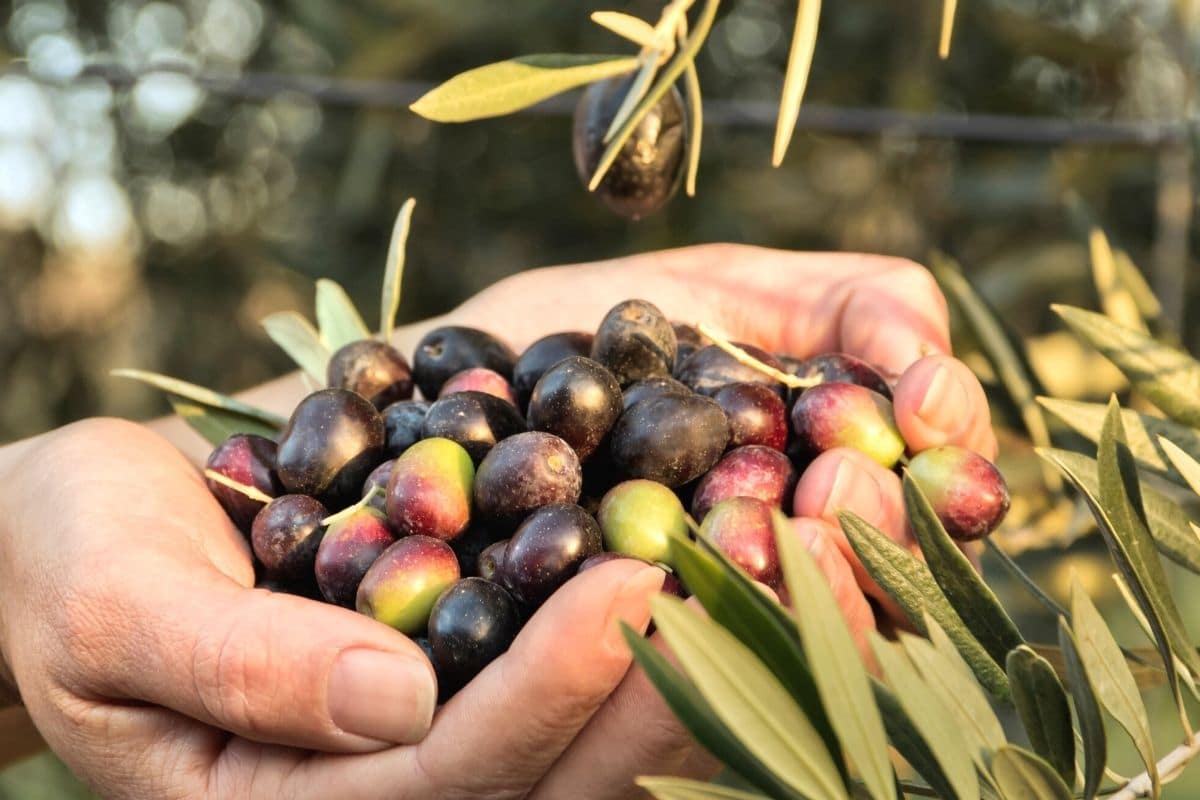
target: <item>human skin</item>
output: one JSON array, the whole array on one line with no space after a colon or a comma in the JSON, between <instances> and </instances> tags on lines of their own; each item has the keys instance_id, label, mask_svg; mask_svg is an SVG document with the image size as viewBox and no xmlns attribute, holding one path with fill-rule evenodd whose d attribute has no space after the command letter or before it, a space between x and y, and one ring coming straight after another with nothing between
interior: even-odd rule
<instances>
[{"instance_id":1,"label":"human skin","mask_svg":"<svg viewBox=\"0 0 1200 800\"><path fill-rule=\"evenodd\" d=\"M567 583L537 612L508 651L434 715L434 674L416 646L395 631L345 609L255 589L247 546L206 490L196 467L207 447L176 419L144 426L113 420L88 420L0 450L0 684L23 702L42 735L75 771L106 797L558 797L621 798L638 796L630 781L638 774L711 775L715 765L690 740L632 660L616 629L618 618L644 629L662 571L627 560L604 564ZM945 304L927 272L911 262L871 256L791 253L730 245L708 245L579 266L528 271L500 282L446 315L400 329L395 342L407 354L426 331L441 324L467 324L505 335L517 351L547 332L595 326L609 307L630 296L650 299L674 320L709 322L735 339L802 356L842 349L877 364L895 377L896 422L914 449L954 443L993 458L996 449L982 388L964 366L950 357ZM836 450L809 467L797 489L794 529L820 564L859 640L875 623L863 592L877 593L832 522L837 510L849 507L910 548L895 475ZM291 376L246 393L249 400L285 414L305 392L300 378Z\"/></svg>"}]
</instances>

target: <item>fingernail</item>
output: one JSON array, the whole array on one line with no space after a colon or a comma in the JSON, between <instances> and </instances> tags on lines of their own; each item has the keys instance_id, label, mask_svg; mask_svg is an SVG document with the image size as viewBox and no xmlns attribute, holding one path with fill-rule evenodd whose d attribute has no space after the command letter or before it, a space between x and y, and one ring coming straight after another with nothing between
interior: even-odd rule
<instances>
[{"instance_id":1,"label":"fingernail","mask_svg":"<svg viewBox=\"0 0 1200 800\"><path fill-rule=\"evenodd\" d=\"M938 367L929 383L922 401L917 410L917 416L930 427L943 432L952 433L950 429L961 421L966 413L968 400L965 389L945 365Z\"/></svg>"},{"instance_id":2,"label":"fingernail","mask_svg":"<svg viewBox=\"0 0 1200 800\"><path fill-rule=\"evenodd\" d=\"M651 618L650 601L660 592L667 573L659 567L650 566L640 570L627 579L612 601L607 618L607 645L619 652L623 652L627 649L619 622L623 622L640 633L644 633L648 626Z\"/></svg>"},{"instance_id":3,"label":"fingernail","mask_svg":"<svg viewBox=\"0 0 1200 800\"><path fill-rule=\"evenodd\" d=\"M878 483L865 468L854 463L849 458L842 458L838 463L824 508L823 518L836 521L836 514L843 510L849 510L869 520L877 519L882 503L882 494Z\"/></svg>"},{"instance_id":4,"label":"fingernail","mask_svg":"<svg viewBox=\"0 0 1200 800\"><path fill-rule=\"evenodd\" d=\"M339 654L330 672L327 699L329 713L333 723L347 733L397 744L410 744L422 740L430 728L436 703L436 689L430 667L413 657L364 648L351 648Z\"/></svg>"}]
</instances>

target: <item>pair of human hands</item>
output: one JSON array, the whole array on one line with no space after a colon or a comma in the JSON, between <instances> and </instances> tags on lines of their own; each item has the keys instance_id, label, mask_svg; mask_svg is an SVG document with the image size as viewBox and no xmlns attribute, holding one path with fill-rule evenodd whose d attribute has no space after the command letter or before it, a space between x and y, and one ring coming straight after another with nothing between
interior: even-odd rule
<instances>
[{"instance_id":1,"label":"pair of human hands","mask_svg":"<svg viewBox=\"0 0 1200 800\"><path fill-rule=\"evenodd\" d=\"M434 715L436 691L431 666L410 639L361 615L292 596L253 589L254 573L245 539L228 521L179 445L202 459L203 452L176 421L151 429L115 420L89 420L0 450L0 680L16 690L43 736L71 767L104 795L113 797L628 798L638 774L710 775L716 766L689 738L632 660L618 633L618 619L644 630L662 571L633 561L614 561L573 579L532 617L510 649ZM708 245L584 265L523 272L482 292L448 315L397 331L397 345L406 353L434 325L464 324L494 331L519 349L552 330L594 328L608 308L629 296L650 299L672 319L709 322L735 339L796 356L843 350L868 360L894 376L896 423L914 449L953 443L994 458L995 442L982 389L967 367L950 357L946 305L928 272L908 261L872 256L794 253L731 245ZM876 625L868 595L888 614L895 609L862 569L836 525L836 511L850 509L911 548L897 476L851 451L830 451L805 470L796 495L794 528L828 578L847 619L860 638ZM249 392L249 399L285 412L302 394L297 378Z\"/></svg>"}]
</instances>

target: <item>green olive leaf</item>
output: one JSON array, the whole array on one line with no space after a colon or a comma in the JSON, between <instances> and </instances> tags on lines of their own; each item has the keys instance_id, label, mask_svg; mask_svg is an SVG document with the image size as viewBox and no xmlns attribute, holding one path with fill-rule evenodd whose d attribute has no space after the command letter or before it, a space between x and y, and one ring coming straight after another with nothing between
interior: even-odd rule
<instances>
[{"instance_id":1,"label":"green olive leaf","mask_svg":"<svg viewBox=\"0 0 1200 800\"><path fill-rule=\"evenodd\" d=\"M325 385L327 378L327 368L330 352L321 339L320 335L310 322L297 312L287 311L270 314L260 321L270 339L289 355L295 363L320 385Z\"/></svg>"},{"instance_id":2,"label":"green olive leaf","mask_svg":"<svg viewBox=\"0 0 1200 800\"><path fill-rule=\"evenodd\" d=\"M1162 451L1189 489L1200 497L1200 462L1196 460L1200 453L1200 448L1186 450L1173 441L1160 435L1157 440ZM1192 453L1196 453L1195 457Z\"/></svg>"},{"instance_id":3,"label":"green olive leaf","mask_svg":"<svg viewBox=\"0 0 1200 800\"><path fill-rule=\"evenodd\" d=\"M1075 785L1075 742L1070 708L1066 692L1051 664L1025 644L1009 652L1006 661L1006 669L1013 692L1013 700L1033 749L1047 760L1067 785Z\"/></svg>"},{"instance_id":4,"label":"green olive leaf","mask_svg":"<svg viewBox=\"0 0 1200 800\"><path fill-rule=\"evenodd\" d=\"M992 772L1005 800L1072 800L1071 790L1048 763L1037 755L1021 748L1011 745L1006 745L996 752L992 764Z\"/></svg>"},{"instance_id":5,"label":"green olive leaf","mask_svg":"<svg viewBox=\"0 0 1200 800\"><path fill-rule=\"evenodd\" d=\"M954 790L954 795L962 799L980 797L980 790L973 760L959 729L958 720L944 704L942 691L936 691L926 683L901 649L889 643L876 634L871 633L871 644L883 674L899 705L927 745Z\"/></svg>"},{"instance_id":6,"label":"green olive leaf","mask_svg":"<svg viewBox=\"0 0 1200 800\"><path fill-rule=\"evenodd\" d=\"M1165 437L1192 458L1200 458L1200 433L1193 429L1171 421L1123 409L1121 415L1128 446L1140 465L1181 485L1186 485L1183 475L1165 451L1159 440ZM1107 412L1107 405L1043 397L1038 397L1038 403L1081 435L1095 443L1099 442Z\"/></svg>"},{"instance_id":7,"label":"green olive leaf","mask_svg":"<svg viewBox=\"0 0 1200 800\"><path fill-rule=\"evenodd\" d=\"M1053 309L1079 337L1091 344L1124 373L1134 386L1172 419L1189 427L1200 427L1200 363L1184 352L1160 343L1148 335L1116 324L1103 315L1070 306L1052 305Z\"/></svg>"},{"instance_id":8,"label":"green olive leaf","mask_svg":"<svg viewBox=\"0 0 1200 800\"><path fill-rule=\"evenodd\" d=\"M343 288L333 280L321 279L316 282L316 316L322 340L330 351L335 352L348 343L370 338L370 333L360 314Z\"/></svg>"},{"instance_id":9,"label":"green olive leaf","mask_svg":"<svg viewBox=\"0 0 1200 800\"><path fill-rule=\"evenodd\" d=\"M211 444L218 445L234 434L255 434L270 438L276 437L279 433L279 428L267 425L255 418L220 409L216 409L174 396L168 396L168 400L174 411L180 418Z\"/></svg>"},{"instance_id":10,"label":"green olive leaf","mask_svg":"<svg viewBox=\"0 0 1200 800\"><path fill-rule=\"evenodd\" d=\"M1107 738L1100 707L1095 691L1090 681L1073 634L1065 617L1060 616L1057 623L1058 637L1082 742L1084 790L1082 800L1094 800L1102 778L1107 761Z\"/></svg>"},{"instance_id":11,"label":"green olive leaf","mask_svg":"<svg viewBox=\"0 0 1200 800\"><path fill-rule=\"evenodd\" d=\"M659 45L657 30L646 21L628 14L612 11L596 11L589 16L593 22L615 34L645 48L653 48Z\"/></svg>"},{"instance_id":12,"label":"green olive leaf","mask_svg":"<svg viewBox=\"0 0 1200 800\"><path fill-rule=\"evenodd\" d=\"M697 70L693 61L688 64L684 73L684 79L689 117L688 156L685 183L685 191L688 197L695 197L696 185L701 151L703 127L703 99ZM686 42L686 18L682 18L678 35L680 47Z\"/></svg>"},{"instance_id":13,"label":"green olive leaf","mask_svg":"<svg viewBox=\"0 0 1200 800\"><path fill-rule=\"evenodd\" d=\"M406 253L406 245L411 225L411 220L415 205L415 199L409 198L402 206L395 221L386 258L385 275L382 287L380 336L386 342L390 342L401 300L402 284Z\"/></svg>"},{"instance_id":14,"label":"green olive leaf","mask_svg":"<svg viewBox=\"0 0 1200 800\"><path fill-rule=\"evenodd\" d=\"M112 376L132 379L155 387L166 393L216 411L223 411L258 422L274 436L288 421L281 416L203 387L156 373L134 369L118 369L111 372Z\"/></svg>"},{"instance_id":15,"label":"green olive leaf","mask_svg":"<svg viewBox=\"0 0 1200 800\"><path fill-rule=\"evenodd\" d=\"M954 22L956 12L957 0L943 0L943 7L940 30L938 55L940 59L944 60L948 58L950 53Z\"/></svg>"},{"instance_id":16,"label":"green olive leaf","mask_svg":"<svg viewBox=\"0 0 1200 800\"><path fill-rule=\"evenodd\" d=\"M1074 644L1088 680L1101 704L1130 737L1150 775L1157 796L1159 783L1147 712L1121 651L1099 612L1075 576L1073 580L1071 604Z\"/></svg>"},{"instance_id":17,"label":"green olive leaf","mask_svg":"<svg viewBox=\"0 0 1200 800\"><path fill-rule=\"evenodd\" d=\"M756 656L726 629L688 608L677 598L661 594L651 601L652 613L658 630L699 692L717 716L759 761L784 783L796 791L815 800L848 800L847 789L829 751L808 718L787 691Z\"/></svg>"},{"instance_id":18,"label":"green olive leaf","mask_svg":"<svg viewBox=\"0 0 1200 800\"><path fill-rule=\"evenodd\" d=\"M980 643L944 595L927 566L917 558L861 518L851 512L840 512L839 521L853 549L870 575L903 608L911 623L924 634L924 615L927 611L944 629L983 686L995 697L1006 700L1009 696L1008 677Z\"/></svg>"},{"instance_id":19,"label":"green olive leaf","mask_svg":"<svg viewBox=\"0 0 1200 800\"><path fill-rule=\"evenodd\" d=\"M423 117L437 122L464 122L513 113L553 96L580 86L633 71L638 67L638 58L611 55L537 54L485 65L459 74L427 93L410 106L411 110Z\"/></svg>"},{"instance_id":20,"label":"green olive leaf","mask_svg":"<svg viewBox=\"0 0 1200 800\"><path fill-rule=\"evenodd\" d=\"M789 54L776 128L772 159L772 164L777 167L781 164L793 135L800 108L806 89L816 45L821 8L821 0L798 0L797 14Z\"/></svg>"},{"instance_id":21,"label":"green olive leaf","mask_svg":"<svg viewBox=\"0 0 1200 800\"><path fill-rule=\"evenodd\" d=\"M868 675L842 612L823 573L779 512L774 513L774 530L782 569L793 609L803 609L802 613L793 612L811 671L825 708L847 758L855 764L869 796L878 800L896 799L894 774L887 754L887 738L880 712L873 699Z\"/></svg>"},{"instance_id":22,"label":"green olive leaf","mask_svg":"<svg viewBox=\"0 0 1200 800\"><path fill-rule=\"evenodd\" d=\"M903 481L903 494L911 526L929 569L948 601L997 664L1003 663L1007 653L1025 642L1020 632L999 601L961 550L945 530L924 492L909 475L905 474Z\"/></svg>"},{"instance_id":23,"label":"green olive leaf","mask_svg":"<svg viewBox=\"0 0 1200 800\"><path fill-rule=\"evenodd\" d=\"M762 795L702 782L676 778L640 778L635 782L657 800L769 800Z\"/></svg>"},{"instance_id":24,"label":"green olive leaf","mask_svg":"<svg viewBox=\"0 0 1200 800\"><path fill-rule=\"evenodd\" d=\"M636 661L659 692L670 709L702 746L741 777L771 796L798 800L801 796L781 782L756 758L745 747L719 719L691 681L671 665L669 661L646 638L623 622L623 635Z\"/></svg>"},{"instance_id":25,"label":"green olive leaf","mask_svg":"<svg viewBox=\"0 0 1200 800\"><path fill-rule=\"evenodd\" d=\"M1147 334L1150 330L1141 315L1137 301L1121 279L1113 250L1105 233L1099 226L1092 226L1088 232L1088 238L1093 278L1104 314L1112 321L1123 326Z\"/></svg>"},{"instance_id":26,"label":"green olive leaf","mask_svg":"<svg viewBox=\"0 0 1200 800\"><path fill-rule=\"evenodd\" d=\"M871 684L875 700L882 714L886 730L893 746L927 783L937 796L949 800L960 799L930 747L901 706L894 692L878 679L871 676Z\"/></svg>"}]
</instances>

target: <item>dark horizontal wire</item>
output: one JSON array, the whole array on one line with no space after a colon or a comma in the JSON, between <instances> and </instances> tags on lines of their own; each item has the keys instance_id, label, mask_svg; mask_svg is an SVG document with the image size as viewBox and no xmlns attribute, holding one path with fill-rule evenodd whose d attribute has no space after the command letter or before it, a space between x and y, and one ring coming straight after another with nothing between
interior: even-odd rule
<instances>
[{"instance_id":1,"label":"dark horizontal wire","mask_svg":"<svg viewBox=\"0 0 1200 800\"><path fill-rule=\"evenodd\" d=\"M945 112L911 112L873 108L839 107L805 104L800 112L796 128L812 132L905 135L915 137L1038 145L1052 144L1117 145L1153 147L1185 143L1200 133L1200 120L1144 121L1067 120L1062 118ZM84 78L100 78L116 88L128 88L143 77L157 73L181 74L209 93L246 100L266 100L281 94L297 94L324 105L403 109L436 85L430 82L366 80L266 72L223 74L196 70L189 65L161 64L138 71L111 64L92 64L71 81L59 82L32 75L21 61L6 66L4 74L22 74L51 85L66 85ZM769 127L775 124L777 105L770 102L713 98L704 100L705 123L728 127ZM522 112L544 115L564 115L573 112L575 102L570 96L559 95Z\"/></svg>"}]
</instances>

